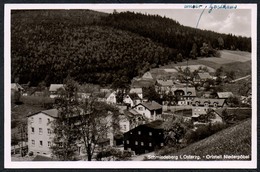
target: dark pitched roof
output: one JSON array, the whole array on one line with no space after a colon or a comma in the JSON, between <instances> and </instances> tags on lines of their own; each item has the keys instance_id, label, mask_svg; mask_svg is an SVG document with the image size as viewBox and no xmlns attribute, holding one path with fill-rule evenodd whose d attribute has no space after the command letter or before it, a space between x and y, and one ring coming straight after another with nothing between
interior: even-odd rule
<instances>
[{"instance_id":1,"label":"dark pitched roof","mask_svg":"<svg viewBox=\"0 0 260 172\"><path fill-rule=\"evenodd\" d=\"M36 157L31 161L56 161L56 160L50 157L40 155L36 155Z\"/></svg>"},{"instance_id":2,"label":"dark pitched roof","mask_svg":"<svg viewBox=\"0 0 260 172\"><path fill-rule=\"evenodd\" d=\"M211 106L214 106L214 103L217 103L218 108L219 107L223 106L226 102L226 100L224 99L217 99L203 98L195 98L192 102L193 105L195 105L197 101L199 104L200 105L204 105L204 103L208 103L210 107Z\"/></svg>"},{"instance_id":3,"label":"dark pitched roof","mask_svg":"<svg viewBox=\"0 0 260 172\"><path fill-rule=\"evenodd\" d=\"M27 117L35 115L41 113L43 113L54 118L57 118L58 116L58 110L56 109L50 109L48 110L40 111L33 114L28 115Z\"/></svg>"},{"instance_id":4,"label":"dark pitched roof","mask_svg":"<svg viewBox=\"0 0 260 172\"><path fill-rule=\"evenodd\" d=\"M150 110L155 110L163 108L161 107L163 106L158 103L154 101L150 102L143 102L137 105L141 105L140 104L144 106L145 107Z\"/></svg>"},{"instance_id":5,"label":"dark pitched roof","mask_svg":"<svg viewBox=\"0 0 260 172\"><path fill-rule=\"evenodd\" d=\"M136 94L138 93L130 93L128 94L129 96L132 100L137 100L141 98Z\"/></svg>"}]
</instances>

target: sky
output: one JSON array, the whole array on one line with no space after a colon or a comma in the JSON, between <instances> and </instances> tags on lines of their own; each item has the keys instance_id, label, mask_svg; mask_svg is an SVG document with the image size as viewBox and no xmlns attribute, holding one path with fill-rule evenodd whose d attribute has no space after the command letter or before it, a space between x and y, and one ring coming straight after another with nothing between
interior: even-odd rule
<instances>
[{"instance_id":1,"label":"sky","mask_svg":"<svg viewBox=\"0 0 260 172\"><path fill-rule=\"evenodd\" d=\"M251 9L235 9L231 10L223 9L213 9L210 13L208 8L204 11L201 9L116 9L117 12L130 11L151 14L156 14L167 17L173 19L177 21L184 26L188 26L196 28L197 22L199 29L211 30L216 32L229 34L230 33L234 35L241 36L251 37ZM111 9L108 10L104 9L102 10L96 10L108 13L112 13L114 11ZM198 24L198 21L200 14L201 16Z\"/></svg>"}]
</instances>

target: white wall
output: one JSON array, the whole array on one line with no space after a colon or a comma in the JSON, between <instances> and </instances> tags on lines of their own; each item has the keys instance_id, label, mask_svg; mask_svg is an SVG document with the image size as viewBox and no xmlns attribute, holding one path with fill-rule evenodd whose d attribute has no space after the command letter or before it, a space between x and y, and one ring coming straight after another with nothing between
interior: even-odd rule
<instances>
[{"instance_id":1,"label":"white wall","mask_svg":"<svg viewBox=\"0 0 260 172\"><path fill-rule=\"evenodd\" d=\"M48 134L48 129L52 130L51 129L51 124L48 124L48 118L50 121L54 121L52 120L55 119L45 114L40 112L41 113L36 114L32 116L28 117L27 121L28 123L28 145L29 153L31 150L34 154L44 154L48 155L52 153L51 152L49 145L48 147L48 142L50 142L52 143L53 134ZM40 135L39 131L39 128L42 128L42 132ZM34 129L34 133L32 133L32 126ZM33 139L35 143L33 146L32 141ZM40 141L42 141L42 146L40 145ZM41 118L41 122L40 123L39 118Z\"/></svg>"}]
</instances>

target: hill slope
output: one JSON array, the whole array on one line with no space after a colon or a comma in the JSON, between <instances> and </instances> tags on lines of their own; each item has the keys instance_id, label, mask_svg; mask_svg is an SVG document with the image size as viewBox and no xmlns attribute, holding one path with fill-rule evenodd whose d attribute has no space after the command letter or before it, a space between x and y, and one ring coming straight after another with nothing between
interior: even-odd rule
<instances>
[{"instance_id":1,"label":"hill slope","mask_svg":"<svg viewBox=\"0 0 260 172\"><path fill-rule=\"evenodd\" d=\"M201 156L201 158L205 157L207 155L251 155L251 120L249 119L239 124L223 130L207 138L193 144L175 153L169 155L196 155Z\"/></svg>"},{"instance_id":2,"label":"hill slope","mask_svg":"<svg viewBox=\"0 0 260 172\"><path fill-rule=\"evenodd\" d=\"M70 12L66 13L62 10L52 11L27 11L15 12L12 16L12 36L11 40L12 52L11 56L12 82L18 77L21 83L26 83L30 81L33 86L44 80L47 84L54 83L62 83L64 78L69 75L75 78L78 82L82 83L86 82L100 84L109 84L120 81L124 83L129 83L132 78L150 67L166 63L169 59L171 53L171 49L154 42L149 39L127 31L124 31L107 26L97 25L95 24L99 17L100 13L88 12L77 11L78 15ZM96 16L95 20L90 16ZM79 18L79 15L85 19Z\"/></svg>"}]
</instances>

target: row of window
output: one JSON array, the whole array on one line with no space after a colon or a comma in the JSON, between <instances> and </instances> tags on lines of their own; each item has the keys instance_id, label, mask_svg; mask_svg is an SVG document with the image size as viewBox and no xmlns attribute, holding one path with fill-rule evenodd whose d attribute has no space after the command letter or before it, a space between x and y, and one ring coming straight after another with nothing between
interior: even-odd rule
<instances>
[{"instance_id":1,"label":"row of window","mask_svg":"<svg viewBox=\"0 0 260 172\"><path fill-rule=\"evenodd\" d=\"M140 145L143 146L144 146L144 142L140 142ZM139 145L138 141L135 141L135 145ZM126 142L126 144L129 144L130 143L128 139ZM149 146L152 147L152 143L150 141ZM161 146L164 146L164 143L161 143Z\"/></svg>"},{"instance_id":2,"label":"row of window","mask_svg":"<svg viewBox=\"0 0 260 172\"><path fill-rule=\"evenodd\" d=\"M41 128L39 128L39 135L42 135L43 133L43 129ZM51 129L49 128L47 128L47 134L50 135L51 133ZM34 134L35 132L35 131L34 127L31 127L31 133Z\"/></svg>"},{"instance_id":3,"label":"row of window","mask_svg":"<svg viewBox=\"0 0 260 172\"><path fill-rule=\"evenodd\" d=\"M138 135L141 135L142 134L141 131L138 131ZM150 135L148 136L152 136L152 132L147 133ZM157 133L160 135L161 135L161 132ZM130 134L133 134L131 131Z\"/></svg>"},{"instance_id":4,"label":"row of window","mask_svg":"<svg viewBox=\"0 0 260 172\"><path fill-rule=\"evenodd\" d=\"M41 124L42 122L42 118L38 118L38 123ZM47 119L47 124L51 123L50 122L50 119L48 117ZM34 117L31 117L31 122L34 122Z\"/></svg>"},{"instance_id":5,"label":"row of window","mask_svg":"<svg viewBox=\"0 0 260 172\"><path fill-rule=\"evenodd\" d=\"M43 145L43 141L41 139L39 142L39 147L42 147ZM32 146L35 146L35 140L31 140ZM52 146L51 145L51 141L48 141L47 144L48 147Z\"/></svg>"}]
</instances>

